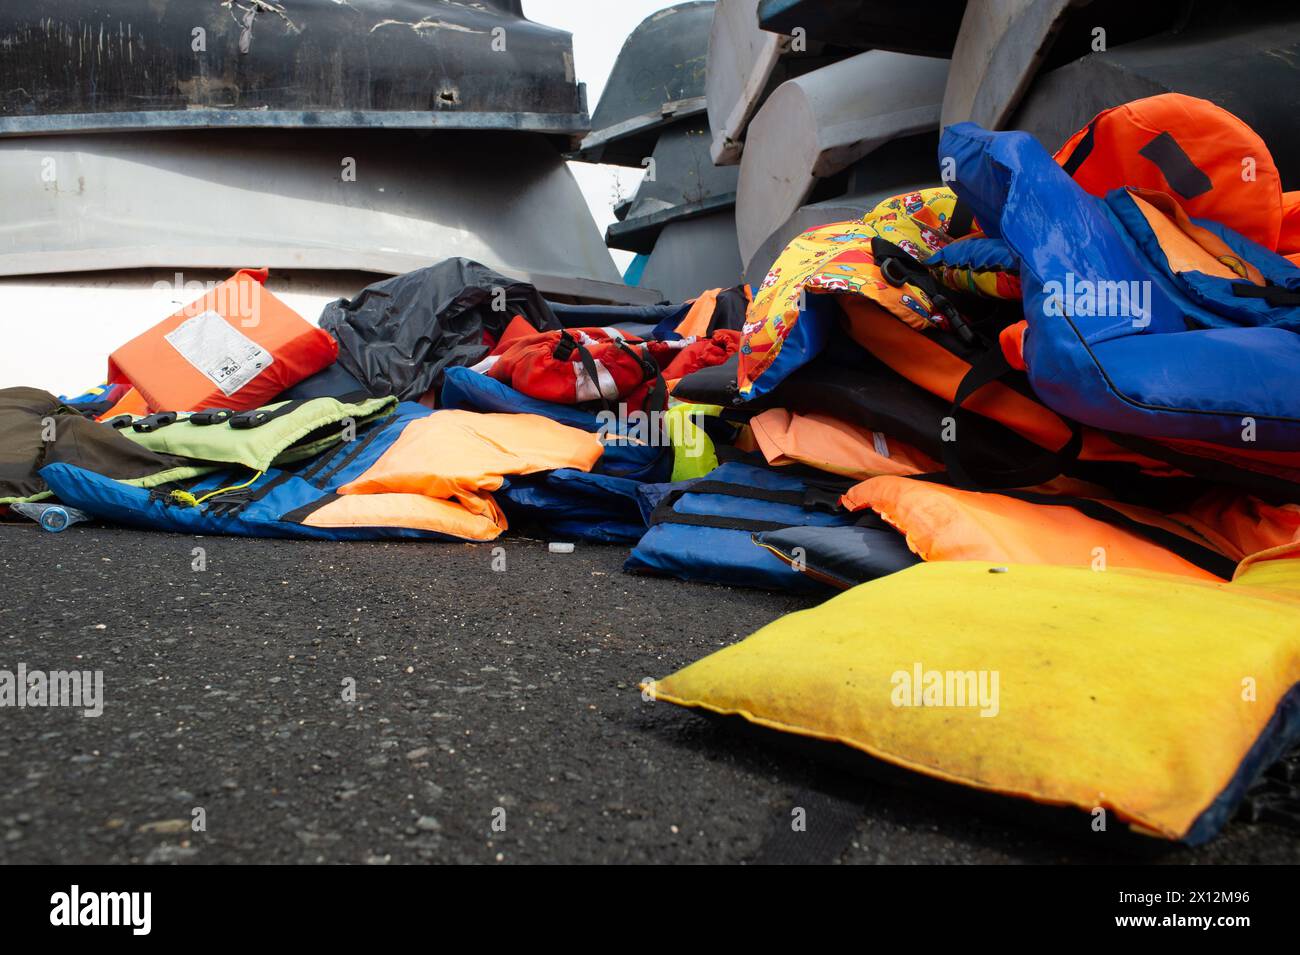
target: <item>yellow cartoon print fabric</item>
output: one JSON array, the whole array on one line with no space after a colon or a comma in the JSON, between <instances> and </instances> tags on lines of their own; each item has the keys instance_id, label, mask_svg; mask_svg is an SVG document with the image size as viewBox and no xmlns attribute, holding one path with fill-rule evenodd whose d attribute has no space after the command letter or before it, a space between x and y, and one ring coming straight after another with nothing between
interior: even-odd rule
<instances>
[{"instance_id":1,"label":"yellow cartoon print fabric","mask_svg":"<svg viewBox=\"0 0 1300 955\"><path fill-rule=\"evenodd\" d=\"M898 288L884 280L871 253L871 240L878 236L893 243L920 261L951 241L947 231L957 197L947 188L931 188L885 199L859 220L823 225L807 231L792 240L774 264L749 305L743 332L738 383L742 394L750 394L757 379L775 363L797 327L804 293L858 294L876 301L902 320L921 328L934 321L932 305L925 293L908 283Z\"/></svg>"}]
</instances>

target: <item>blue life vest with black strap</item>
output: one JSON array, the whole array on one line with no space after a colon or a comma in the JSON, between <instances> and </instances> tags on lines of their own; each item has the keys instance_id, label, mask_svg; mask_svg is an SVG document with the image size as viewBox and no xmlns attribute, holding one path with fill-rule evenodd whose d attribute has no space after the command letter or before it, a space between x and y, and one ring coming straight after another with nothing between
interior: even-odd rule
<instances>
[{"instance_id":1,"label":"blue life vest with black strap","mask_svg":"<svg viewBox=\"0 0 1300 955\"><path fill-rule=\"evenodd\" d=\"M1026 325L1020 354L1035 393L1056 412L1097 428L1151 439L1213 443L1244 455L1300 449L1300 389L1294 386L1300 362L1300 268L1218 223L1151 216L1152 194L1120 189L1099 200L1085 193L1031 135L1019 132L995 133L964 122L946 129L939 151L954 162L957 190L989 236L1003 240L1018 259ZM1213 258L1229 270L1193 268L1182 254L1185 238L1210 232L1224 248Z\"/></svg>"},{"instance_id":2,"label":"blue life vest with black strap","mask_svg":"<svg viewBox=\"0 0 1300 955\"><path fill-rule=\"evenodd\" d=\"M839 504L843 483L832 475L804 476L794 469L773 469L730 460L702 478L673 485L646 485L642 490L649 528L625 563L624 570L705 582L797 592L824 592L828 585L799 571L754 540L754 534L793 527L850 525L858 519Z\"/></svg>"}]
</instances>

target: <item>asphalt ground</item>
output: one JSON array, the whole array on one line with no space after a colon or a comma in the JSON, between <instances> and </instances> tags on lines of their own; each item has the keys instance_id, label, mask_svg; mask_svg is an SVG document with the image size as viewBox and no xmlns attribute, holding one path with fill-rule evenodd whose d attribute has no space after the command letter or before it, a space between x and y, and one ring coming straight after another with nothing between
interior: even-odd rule
<instances>
[{"instance_id":1,"label":"asphalt ground","mask_svg":"<svg viewBox=\"0 0 1300 955\"><path fill-rule=\"evenodd\" d=\"M642 699L637 681L667 674L810 602L802 598L629 575L621 571L625 548L579 544L572 555L550 554L542 541L505 539L505 571L493 571L494 545L310 542L208 538L78 526L57 535L0 525L0 668L103 670L105 710L95 719L64 708L0 708L0 863L641 863L782 861L793 807L808 806L810 832L823 809L848 829L828 857L848 863L1112 862L1293 863L1300 861L1300 834L1278 825L1232 822L1220 838L1194 851L1090 829L1083 813L1040 819L1020 803L884 775L841 747L807 744ZM195 570L195 547L203 547L206 569Z\"/></svg>"}]
</instances>

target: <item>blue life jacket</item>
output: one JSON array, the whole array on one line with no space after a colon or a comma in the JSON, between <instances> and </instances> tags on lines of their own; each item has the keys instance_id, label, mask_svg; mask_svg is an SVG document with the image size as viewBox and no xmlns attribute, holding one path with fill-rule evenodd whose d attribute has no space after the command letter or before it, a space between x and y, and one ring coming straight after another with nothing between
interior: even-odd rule
<instances>
[{"instance_id":1,"label":"blue life jacket","mask_svg":"<svg viewBox=\"0 0 1300 955\"><path fill-rule=\"evenodd\" d=\"M338 497L337 490L369 469L402 433L407 423L435 412L413 402L401 402L392 414L361 427L352 442L342 442L316 457L287 468L271 468L246 487L213 498L199 507L175 503L165 487L150 489L135 487L71 464L54 462L39 472L59 500L109 522L151 530L165 530L179 533L338 540L386 539L393 538L448 540L459 538L428 530L399 526L314 527L305 522L316 509ZM248 479L248 469L222 469L185 488L195 499L217 489L235 486Z\"/></svg>"},{"instance_id":2,"label":"blue life jacket","mask_svg":"<svg viewBox=\"0 0 1300 955\"><path fill-rule=\"evenodd\" d=\"M540 474L510 478L495 495L514 529L522 519L540 526L552 537L560 539L629 544L638 541L647 528L639 506L638 489L643 485L631 479L569 469L558 469Z\"/></svg>"},{"instance_id":3,"label":"blue life jacket","mask_svg":"<svg viewBox=\"0 0 1300 955\"><path fill-rule=\"evenodd\" d=\"M790 473L734 461L720 465L703 478L674 485L645 485L642 490L650 526L623 566L625 570L714 583L799 592L824 592L828 585L798 571L754 540L755 533L799 526L829 526L854 524L856 517L839 506L840 489L811 485Z\"/></svg>"},{"instance_id":4,"label":"blue life jacket","mask_svg":"<svg viewBox=\"0 0 1300 955\"><path fill-rule=\"evenodd\" d=\"M989 236L1004 240L1018 259L1027 329L1023 339L1023 360L1035 393L1056 412L1100 429L1150 438L1212 442L1244 453L1300 449L1300 268L1223 226L1203 221L1194 224L1213 232L1246 264L1261 274L1266 284L1226 279L1194 270L1176 271L1132 193L1121 189L1100 200L1085 193L1031 135L1017 132L995 133L966 122L945 130L939 153L955 162L956 190ZM1114 303L1120 290L1128 294L1129 308L1100 307Z\"/></svg>"}]
</instances>

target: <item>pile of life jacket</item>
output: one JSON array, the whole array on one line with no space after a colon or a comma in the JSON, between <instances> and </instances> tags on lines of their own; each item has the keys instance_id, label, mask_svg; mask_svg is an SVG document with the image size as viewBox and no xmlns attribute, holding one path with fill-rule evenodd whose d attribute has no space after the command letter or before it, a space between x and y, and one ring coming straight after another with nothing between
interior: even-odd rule
<instances>
[{"instance_id":1,"label":"pile of life jacket","mask_svg":"<svg viewBox=\"0 0 1300 955\"><path fill-rule=\"evenodd\" d=\"M712 439L670 394L682 378L735 357L749 294L743 287L710 290L689 303L642 307L575 306L546 302L535 289L468 260L456 259L381 282L325 308L319 328L297 314L266 288L267 270L243 270L111 353L105 383L71 399L28 388L0 389L0 506L54 500L78 507L98 519L145 528L255 536L491 540L517 521L563 537L631 544L647 531L642 488L715 468Z\"/></svg>"},{"instance_id":2,"label":"pile of life jacket","mask_svg":"<svg viewBox=\"0 0 1300 955\"><path fill-rule=\"evenodd\" d=\"M1300 737L1300 387L1300 195L1285 192L1267 147L1244 122L1209 102L1169 93L1104 111L1052 156L1029 135L960 124L943 132L938 168L946 184L885 199L859 219L817 226L792 239L759 286L707 290L690 302L640 307L559 304L476 263L458 259L382 282L327 307L318 327L292 312L249 270L112 353L106 383L70 400L32 389L0 390L0 504L57 499L104 521L191 533L353 539L491 540L512 530L627 547L627 572L820 596L829 602L698 662L652 688L661 698L826 740L959 784L1077 808L1106 807L1139 832L1196 843L1223 828L1253 777ZM998 721L965 723L922 687L929 664L966 674L1004 667ZM917 684L890 706L889 679L915 666ZM1150 685L1174 689L1153 716Z\"/></svg>"},{"instance_id":3,"label":"pile of life jacket","mask_svg":"<svg viewBox=\"0 0 1300 955\"><path fill-rule=\"evenodd\" d=\"M750 305L732 379L704 372L679 384L677 395L717 403L747 424L739 442L789 483L723 469L685 488L657 492L650 525L628 566L690 576L689 534L709 550L693 559L708 579L776 586L782 570L846 592L643 688L657 698L824 740L963 786L1078 808L1081 829L1102 810L1123 821L1122 831L1197 844L1231 821L1251 783L1300 736L1300 256L1299 195L1285 192L1266 145L1240 119L1205 101L1170 93L1104 111L1052 156L1030 135L961 124L945 129L938 152L948 185L888 199L859 220L816 227L795 238L775 262ZM772 562L727 575L719 570L743 535ZM838 510L817 510L839 481Z\"/></svg>"},{"instance_id":4,"label":"pile of life jacket","mask_svg":"<svg viewBox=\"0 0 1300 955\"><path fill-rule=\"evenodd\" d=\"M860 221L820 227L797 237L777 260L750 308L737 370L736 401L765 408L750 423L768 462L792 459L863 479L842 497L844 507L870 514L904 535L911 552L925 560L982 560L1154 570L1225 581L1248 556L1294 541L1300 510L1300 390L1286 386L1300 368L1300 270L1283 256L1300 242L1284 228L1289 201L1265 145L1236 117L1205 101L1170 93L1106 111L1051 157L1030 135L960 125L946 129L939 152L949 161L954 185L887 200ZM859 442L834 439L868 431Z\"/></svg>"}]
</instances>

